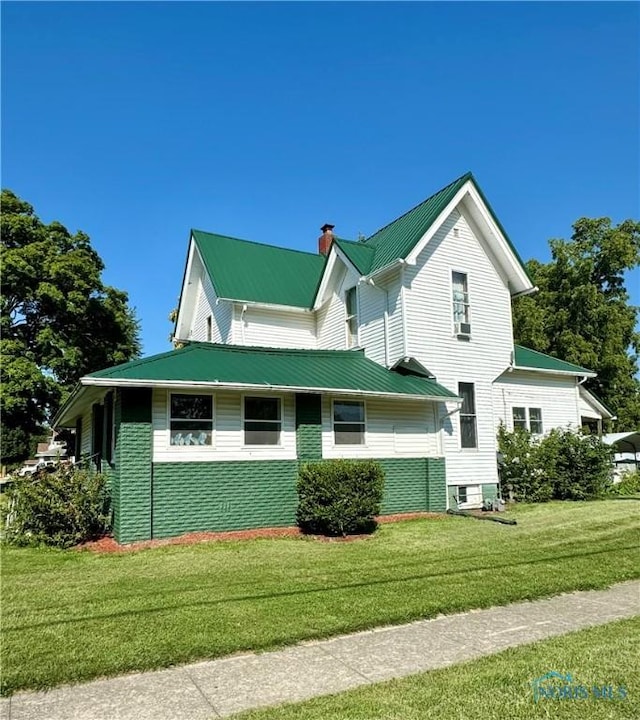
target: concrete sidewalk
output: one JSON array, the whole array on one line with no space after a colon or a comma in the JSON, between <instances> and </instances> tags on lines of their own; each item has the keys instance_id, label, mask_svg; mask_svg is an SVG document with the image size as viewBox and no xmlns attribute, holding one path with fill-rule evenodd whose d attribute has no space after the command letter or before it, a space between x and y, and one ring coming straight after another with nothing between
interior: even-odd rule
<instances>
[{"instance_id":1,"label":"concrete sidewalk","mask_svg":"<svg viewBox=\"0 0 640 720\"><path fill-rule=\"evenodd\" d=\"M307 642L281 651L235 656L158 671L134 674L36 693L20 693L2 701L0 717L5 720L199 720L228 716L242 710L304 699L445 666L572 631L640 614L640 581L632 581L601 591L578 592L546 599L440 617L400 626L387 627L322 641Z\"/></svg>"}]
</instances>

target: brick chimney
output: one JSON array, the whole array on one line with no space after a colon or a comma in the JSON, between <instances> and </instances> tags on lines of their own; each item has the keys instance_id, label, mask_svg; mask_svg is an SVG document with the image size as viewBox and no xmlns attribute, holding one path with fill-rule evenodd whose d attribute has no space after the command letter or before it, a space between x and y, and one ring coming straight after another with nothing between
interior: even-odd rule
<instances>
[{"instance_id":1,"label":"brick chimney","mask_svg":"<svg viewBox=\"0 0 640 720\"><path fill-rule=\"evenodd\" d=\"M335 226L327 223L322 226L321 230L323 234L318 238L318 245L319 253L325 256L327 256L334 238L333 232L332 231Z\"/></svg>"}]
</instances>

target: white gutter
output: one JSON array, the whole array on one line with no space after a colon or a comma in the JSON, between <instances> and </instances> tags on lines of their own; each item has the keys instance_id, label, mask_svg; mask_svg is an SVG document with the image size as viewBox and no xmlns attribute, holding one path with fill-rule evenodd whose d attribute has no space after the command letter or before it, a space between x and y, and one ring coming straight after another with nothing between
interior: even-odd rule
<instances>
[{"instance_id":1,"label":"white gutter","mask_svg":"<svg viewBox=\"0 0 640 720\"><path fill-rule=\"evenodd\" d=\"M398 265L410 264L403 258L398 258L387 265L381 268L368 275L362 277L360 281L366 282L377 277L379 275L389 271L389 270L393 269Z\"/></svg>"},{"instance_id":2,"label":"white gutter","mask_svg":"<svg viewBox=\"0 0 640 720\"><path fill-rule=\"evenodd\" d=\"M218 297L215 303L226 302L238 304L245 306L249 306L267 310L285 311L301 313L311 313L315 311L311 308L305 308L298 306L294 306L268 303L262 302L222 297Z\"/></svg>"},{"instance_id":3,"label":"white gutter","mask_svg":"<svg viewBox=\"0 0 640 720\"><path fill-rule=\"evenodd\" d=\"M366 396L394 399L401 399L420 400L438 402L451 402L462 403L462 398L456 397L431 396L399 393L370 391L352 388L310 387L298 386L284 386L268 384L238 383L232 383L216 381L187 381L181 380L165 381L139 379L135 380L85 377L81 379L82 386L113 387L136 387L183 388L187 387L218 388L233 390L241 390L245 389L267 391L288 392L312 394L322 393L327 394Z\"/></svg>"},{"instance_id":4,"label":"white gutter","mask_svg":"<svg viewBox=\"0 0 640 720\"><path fill-rule=\"evenodd\" d=\"M515 299L519 297L524 296L538 292L539 292L539 288L538 286L534 286L526 290L517 293L511 294L511 299Z\"/></svg>"},{"instance_id":5,"label":"white gutter","mask_svg":"<svg viewBox=\"0 0 640 720\"><path fill-rule=\"evenodd\" d=\"M583 377L584 378L582 382L588 378L592 378L598 375L595 373L589 373L560 370L554 370L523 366L513 365L513 370L531 371L532 372L571 376Z\"/></svg>"}]
</instances>

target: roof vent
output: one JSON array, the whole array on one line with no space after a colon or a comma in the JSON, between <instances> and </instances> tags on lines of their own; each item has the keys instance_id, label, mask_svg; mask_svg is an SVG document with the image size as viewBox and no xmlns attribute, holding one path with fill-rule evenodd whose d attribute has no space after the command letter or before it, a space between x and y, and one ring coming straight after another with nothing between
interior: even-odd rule
<instances>
[{"instance_id":1,"label":"roof vent","mask_svg":"<svg viewBox=\"0 0 640 720\"><path fill-rule=\"evenodd\" d=\"M333 232L334 225L326 223L321 227L322 235L318 239L318 245L319 253L325 256L327 256L334 238Z\"/></svg>"}]
</instances>

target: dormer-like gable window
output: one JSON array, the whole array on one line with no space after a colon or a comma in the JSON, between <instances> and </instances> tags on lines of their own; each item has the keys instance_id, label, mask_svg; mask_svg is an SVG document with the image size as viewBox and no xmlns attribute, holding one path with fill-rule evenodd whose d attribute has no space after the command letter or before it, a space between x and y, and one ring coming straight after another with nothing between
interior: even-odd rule
<instances>
[{"instance_id":1,"label":"dormer-like gable window","mask_svg":"<svg viewBox=\"0 0 640 720\"><path fill-rule=\"evenodd\" d=\"M351 348L358 346L358 327L357 304L357 288L354 286L346 291L345 296L346 319L347 327L347 347Z\"/></svg>"}]
</instances>

